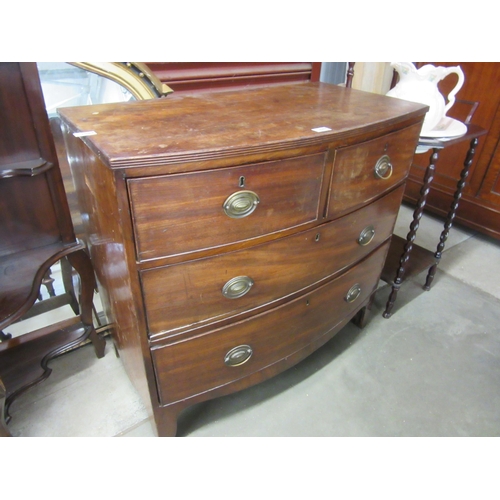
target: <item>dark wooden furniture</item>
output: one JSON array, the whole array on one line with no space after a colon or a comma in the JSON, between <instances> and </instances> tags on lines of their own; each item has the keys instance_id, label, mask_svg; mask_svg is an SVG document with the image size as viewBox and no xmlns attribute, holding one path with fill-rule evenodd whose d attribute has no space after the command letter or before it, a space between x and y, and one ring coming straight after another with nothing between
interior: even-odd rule
<instances>
[{"instance_id":1,"label":"dark wooden furniture","mask_svg":"<svg viewBox=\"0 0 500 500\"><path fill-rule=\"evenodd\" d=\"M196 93L203 91L232 90L245 90L266 86L320 81L321 63L317 62L148 62L144 64L152 74L177 94Z\"/></svg>"},{"instance_id":2,"label":"dark wooden furniture","mask_svg":"<svg viewBox=\"0 0 500 500\"><path fill-rule=\"evenodd\" d=\"M447 239L458 209L475 154L479 139L487 132L479 126L469 124L464 135L448 140L435 140L423 138L419 139L419 146L424 148L429 147L431 152L419 196L406 240L395 235L393 236L388 256L382 273L381 279L392 285L390 294L383 314L384 318L390 318L400 287L404 280L428 268L428 272L424 286L425 291L429 291L444 250ZM420 247L414 243L432 183L436 174L436 166L440 152L465 142L469 144L453 197L444 224L435 253L429 251Z\"/></svg>"},{"instance_id":3,"label":"dark wooden furniture","mask_svg":"<svg viewBox=\"0 0 500 500\"><path fill-rule=\"evenodd\" d=\"M379 281L409 169L427 107L328 84L306 83L247 90L172 96L165 100L60 109L72 170L85 220L86 233L107 316L115 325L114 338L125 367L150 410L160 436L175 435L178 415L187 406L248 387L289 368L325 343L351 319L361 322Z\"/></svg>"},{"instance_id":4,"label":"dark wooden furniture","mask_svg":"<svg viewBox=\"0 0 500 500\"><path fill-rule=\"evenodd\" d=\"M355 62L348 62L348 64L346 76L346 81L345 86L348 88L352 88L352 84L354 76L354 72Z\"/></svg>"},{"instance_id":5,"label":"dark wooden furniture","mask_svg":"<svg viewBox=\"0 0 500 500\"><path fill-rule=\"evenodd\" d=\"M12 437L7 427L5 419L5 408L6 390L0 378L0 437Z\"/></svg>"},{"instance_id":6,"label":"dark wooden furniture","mask_svg":"<svg viewBox=\"0 0 500 500\"><path fill-rule=\"evenodd\" d=\"M500 80L500 63L474 62L431 62L438 66L460 65L465 75L465 83L457 95L458 99L447 115L465 122L473 104L479 103L471 122L488 132L480 141L476 149L475 159L469 170L469 175L456 213L455 222L471 228L494 238L500 239L500 94L498 87ZM443 216L447 214L455 196L457 180L463 167L463 160L466 156L469 145L467 140L439 152L439 160L431 187L427 199L426 210ZM417 203L422 188L427 167L427 159L421 155L417 155L412 166L405 193L405 200L413 204ZM440 91L446 96L457 81L450 77L440 82ZM420 66L426 63L417 63Z\"/></svg>"},{"instance_id":7,"label":"dark wooden furniture","mask_svg":"<svg viewBox=\"0 0 500 500\"><path fill-rule=\"evenodd\" d=\"M0 63L0 128L2 132L0 142L0 269L0 331L27 314L39 295L39 290L52 265L64 258L79 274L81 287L78 317L11 339L4 338L0 344L0 375L6 390L5 410L8 421L8 408L16 397L51 373L48 364L53 357L90 337L100 358L104 353L104 341L96 335L92 320L92 304L95 281L92 266L84 245L75 238L44 103L35 63Z\"/></svg>"}]
</instances>

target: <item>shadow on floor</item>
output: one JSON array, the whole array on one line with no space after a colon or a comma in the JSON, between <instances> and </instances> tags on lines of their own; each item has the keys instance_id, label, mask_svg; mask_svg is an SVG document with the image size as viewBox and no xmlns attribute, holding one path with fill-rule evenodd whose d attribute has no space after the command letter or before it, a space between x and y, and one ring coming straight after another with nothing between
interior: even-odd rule
<instances>
[{"instance_id":1,"label":"shadow on floor","mask_svg":"<svg viewBox=\"0 0 500 500\"><path fill-rule=\"evenodd\" d=\"M185 409L180 415L178 422L178 436L187 436L208 423L217 420L223 420L239 412L244 408L255 406L280 394L291 389L328 365L361 338L364 334L364 330L357 327L353 323L349 323L320 349L313 353L293 367L278 375L268 380L238 392L211 400L199 403Z\"/></svg>"}]
</instances>

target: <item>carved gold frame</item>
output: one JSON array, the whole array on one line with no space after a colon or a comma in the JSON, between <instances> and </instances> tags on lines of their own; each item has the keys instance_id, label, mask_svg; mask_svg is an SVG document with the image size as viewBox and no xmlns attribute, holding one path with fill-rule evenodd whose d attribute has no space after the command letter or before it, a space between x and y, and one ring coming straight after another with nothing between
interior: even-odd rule
<instances>
[{"instance_id":1,"label":"carved gold frame","mask_svg":"<svg viewBox=\"0 0 500 500\"><path fill-rule=\"evenodd\" d=\"M144 63L132 62L120 63L122 62L68 62L72 65L107 78L117 83L125 88L138 100L150 99L164 97L173 92L172 89L158 79Z\"/></svg>"}]
</instances>

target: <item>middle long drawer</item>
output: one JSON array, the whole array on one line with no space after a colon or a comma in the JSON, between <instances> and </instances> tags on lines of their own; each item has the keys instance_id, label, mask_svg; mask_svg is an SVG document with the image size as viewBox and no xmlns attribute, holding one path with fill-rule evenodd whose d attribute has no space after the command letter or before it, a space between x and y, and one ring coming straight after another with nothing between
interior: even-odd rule
<instances>
[{"instance_id":1,"label":"middle long drawer","mask_svg":"<svg viewBox=\"0 0 500 500\"><path fill-rule=\"evenodd\" d=\"M149 337L172 335L266 305L300 291L338 273L357 262L391 236L404 188L400 187L372 204L337 220L279 240L266 243L247 249L226 253L216 256L158 268L141 272Z\"/></svg>"}]
</instances>

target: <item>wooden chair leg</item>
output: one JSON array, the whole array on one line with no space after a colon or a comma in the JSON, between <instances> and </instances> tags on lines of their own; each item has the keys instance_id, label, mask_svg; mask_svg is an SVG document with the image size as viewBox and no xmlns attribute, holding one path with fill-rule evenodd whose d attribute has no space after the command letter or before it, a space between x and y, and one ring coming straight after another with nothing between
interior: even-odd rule
<instances>
[{"instance_id":1,"label":"wooden chair leg","mask_svg":"<svg viewBox=\"0 0 500 500\"><path fill-rule=\"evenodd\" d=\"M69 304L73 311L75 315L80 314L79 305L76 295L74 286L73 281L73 270L67 258L63 258L60 262L61 269L61 273L64 289L69 298Z\"/></svg>"},{"instance_id":2,"label":"wooden chair leg","mask_svg":"<svg viewBox=\"0 0 500 500\"><path fill-rule=\"evenodd\" d=\"M93 325L93 300L95 285L95 277L93 268L90 259L85 251L81 250L68 255L67 258L72 267L77 271L80 277L81 284L80 301L80 316L83 324L92 327L89 336L94 348L97 357L101 359L104 355L106 341L98 335Z\"/></svg>"},{"instance_id":3,"label":"wooden chair leg","mask_svg":"<svg viewBox=\"0 0 500 500\"><path fill-rule=\"evenodd\" d=\"M52 297L56 295L55 290L53 284L55 280L54 279L51 275L51 269L49 268L46 272L43 279L42 280L42 285L45 286L50 297Z\"/></svg>"}]
</instances>

